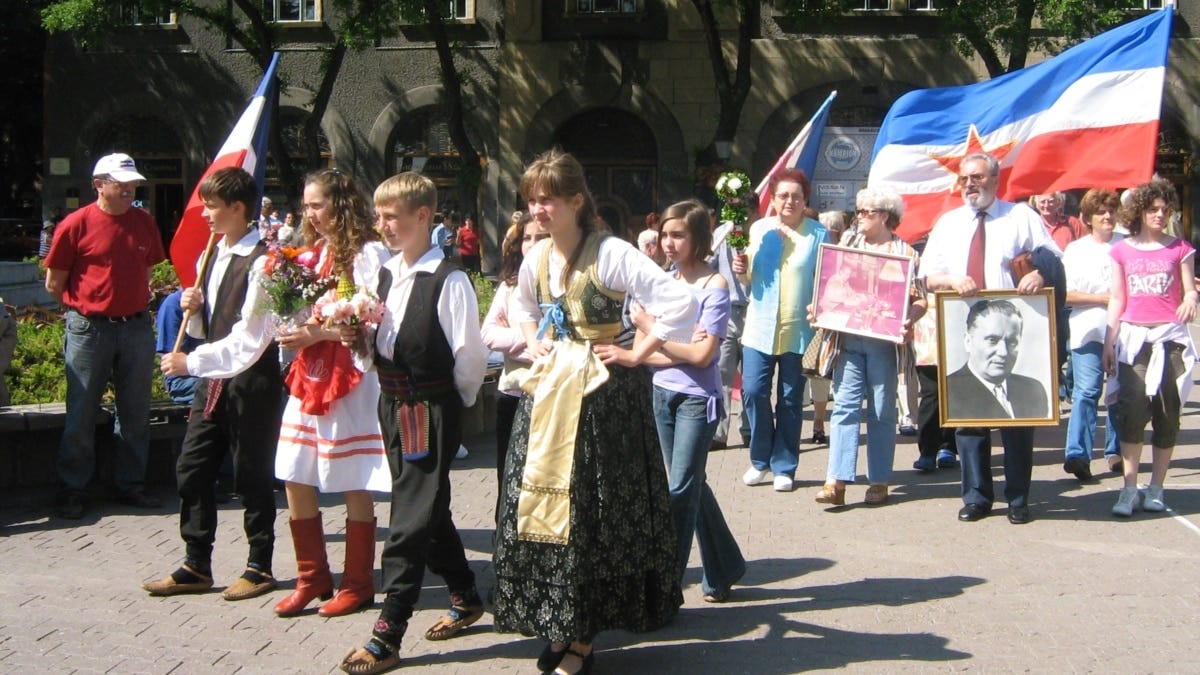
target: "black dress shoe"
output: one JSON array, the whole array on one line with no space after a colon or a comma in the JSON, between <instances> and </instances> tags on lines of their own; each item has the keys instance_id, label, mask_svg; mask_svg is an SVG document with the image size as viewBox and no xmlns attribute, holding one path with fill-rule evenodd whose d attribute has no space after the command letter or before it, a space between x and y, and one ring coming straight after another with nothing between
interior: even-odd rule
<instances>
[{"instance_id":1,"label":"black dress shoe","mask_svg":"<svg viewBox=\"0 0 1200 675\"><path fill-rule=\"evenodd\" d=\"M117 494L115 500L118 504L143 509L157 509L162 507L162 501L158 498L143 491L135 491L133 492L121 492Z\"/></svg>"},{"instance_id":2,"label":"black dress shoe","mask_svg":"<svg viewBox=\"0 0 1200 675\"><path fill-rule=\"evenodd\" d=\"M1013 524L1023 524L1028 523L1031 519L1030 513L1028 507L1024 506L1010 506L1007 515L1008 521Z\"/></svg>"},{"instance_id":3,"label":"black dress shoe","mask_svg":"<svg viewBox=\"0 0 1200 675\"><path fill-rule=\"evenodd\" d=\"M1077 457L1073 457L1066 460L1064 464L1064 471L1074 475L1079 481L1088 481L1092 480L1092 474L1090 470L1090 464L1087 460Z\"/></svg>"},{"instance_id":4,"label":"black dress shoe","mask_svg":"<svg viewBox=\"0 0 1200 675\"><path fill-rule=\"evenodd\" d=\"M966 522L972 522L980 520L989 514L990 508L980 504L971 503L965 505L958 513L958 520Z\"/></svg>"}]
</instances>

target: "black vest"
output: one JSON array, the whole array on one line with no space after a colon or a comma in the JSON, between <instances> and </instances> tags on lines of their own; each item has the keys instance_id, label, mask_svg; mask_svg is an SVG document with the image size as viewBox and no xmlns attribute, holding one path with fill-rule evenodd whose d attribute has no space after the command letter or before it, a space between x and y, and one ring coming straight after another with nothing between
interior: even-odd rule
<instances>
[{"instance_id":1,"label":"black vest","mask_svg":"<svg viewBox=\"0 0 1200 675\"><path fill-rule=\"evenodd\" d=\"M241 318L241 309L244 303L250 280L250 271L255 261L266 253L266 246L260 241L248 256L233 255L223 275L215 298L206 298L206 305L213 307L212 318L208 318L207 306L202 314L207 342L215 342L228 336L231 332L233 327ZM279 380L278 345L273 341L265 353L247 371ZM203 288L207 289L212 271L211 265L205 275Z\"/></svg>"},{"instance_id":2,"label":"black vest","mask_svg":"<svg viewBox=\"0 0 1200 675\"><path fill-rule=\"evenodd\" d=\"M453 381L454 355L439 322L437 306L447 275L459 267L447 259L443 260L434 272L417 272L403 318L397 329L392 360L385 359L376 348L375 363L383 378L385 369L398 369L418 384L429 382ZM388 268L381 268L377 294L385 302L392 285L392 276Z\"/></svg>"}]
</instances>

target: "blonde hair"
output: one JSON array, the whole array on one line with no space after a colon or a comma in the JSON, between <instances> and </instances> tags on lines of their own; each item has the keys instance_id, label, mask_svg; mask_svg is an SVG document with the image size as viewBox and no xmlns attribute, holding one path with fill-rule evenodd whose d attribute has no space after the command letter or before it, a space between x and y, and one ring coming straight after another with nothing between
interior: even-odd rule
<instances>
[{"instance_id":1,"label":"blonde hair","mask_svg":"<svg viewBox=\"0 0 1200 675\"><path fill-rule=\"evenodd\" d=\"M390 177L381 183L376 189L373 196L373 200L376 206L388 205L400 202L410 209L416 209L424 206L429 208L431 213L436 210L437 196L436 186L430 178L414 172L405 172Z\"/></svg>"}]
</instances>

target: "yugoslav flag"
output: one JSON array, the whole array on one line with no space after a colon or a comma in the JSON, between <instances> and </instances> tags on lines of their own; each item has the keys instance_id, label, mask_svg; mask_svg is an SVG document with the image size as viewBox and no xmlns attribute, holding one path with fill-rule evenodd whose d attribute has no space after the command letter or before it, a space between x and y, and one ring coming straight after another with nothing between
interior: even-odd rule
<instances>
[{"instance_id":1,"label":"yugoslav flag","mask_svg":"<svg viewBox=\"0 0 1200 675\"><path fill-rule=\"evenodd\" d=\"M800 168L811 181L817 160L821 138L827 123L831 105L838 93L832 91L813 116L770 169L755 191L759 196L759 213L764 217L773 214L774 210L771 204L771 195L768 190L768 183L775 174L785 168Z\"/></svg>"},{"instance_id":2,"label":"yugoslav flag","mask_svg":"<svg viewBox=\"0 0 1200 675\"><path fill-rule=\"evenodd\" d=\"M1035 194L1079 188L1115 188L1143 183L1152 177L1172 15L1168 8L1106 32L1041 63L974 85L912 91L896 101L886 116L876 141L869 185L894 189L905 197L906 211L897 234L912 243L928 233L939 213L962 204L955 182L961 158L973 152L989 152L1001 162L1000 197L1013 200Z\"/></svg>"},{"instance_id":3,"label":"yugoslav flag","mask_svg":"<svg viewBox=\"0 0 1200 675\"><path fill-rule=\"evenodd\" d=\"M275 89L277 85L275 77L279 54L275 53L256 92L211 164L201 177L189 200L170 246L170 258L183 287L190 287L195 283L197 262L205 249L210 233L208 222L202 215L203 207L198 185L210 174L225 167L240 167L254 176L261 192L265 171L268 134ZM248 215L252 218L258 217L256 212Z\"/></svg>"}]
</instances>

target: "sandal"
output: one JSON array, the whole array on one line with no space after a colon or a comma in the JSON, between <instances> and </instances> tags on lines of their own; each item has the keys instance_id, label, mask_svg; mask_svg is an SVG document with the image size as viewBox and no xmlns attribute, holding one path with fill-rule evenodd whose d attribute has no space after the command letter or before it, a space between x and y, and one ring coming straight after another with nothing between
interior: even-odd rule
<instances>
[{"instance_id":1,"label":"sandal","mask_svg":"<svg viewBox=\"0 0 1200 675\"><path fill-rule=\"evenodd\" d=\"M394 651L383 658L379 658L364 647L350 650L340 663L340 669L344 672L353 675L371 675L384 672L398 666L400 662L400 657L398 651Z\"/></svg>"},{"instance_id":2,"label":"sandal","mask_svg":"<svg viewBox=\"0 0 1200 675\"><path fill-rule=\"evenodd\" d=\"M845 484L826 483L818 493L815 498L816 503L828 504L836 506L842 506L845 502Z\"/></svg>"},{"instance_id":3,"label":"sandal","mask_svg":"<svg viewBox=\"0 0 1200 675\"><path fill-rule=\"evenodd\" d=\"M579 669L571 673L564 672L560 667L555 669L553 673L564 675L587 675L592 669L594 662L594 649L590 651L585 655L568 646L564 654L569 654L580 658L582 663Z\"/></svg>"},{"instance_id":4,"label":"sandal","mask_svg":"<svg viewBox=\"0 0 1200 675\"><path fill-rule=\"evenodd\" d=\"M866 491L864 499L864 503L870 505L881 505L887 502L888 498L888 484L871 484Z\"/></svg>"},{"instance_id":5,"label":"sandal","mask_svg":"<svg viewBox=\"0 0 1200 675\"><path fill-rule=\"evenodd\" d=\"M555 643L552 642L547 644L541 653L536 663L538 670L543 673L550 672L556 669L566 655L568 645L564 645L564 648L560 651L555 651L553 647Z\"/></svg>"}]
</instances>

